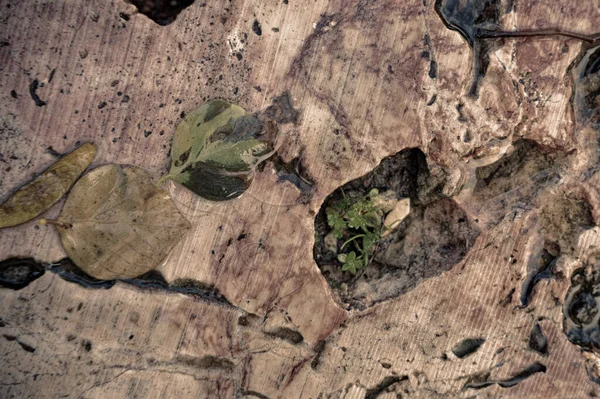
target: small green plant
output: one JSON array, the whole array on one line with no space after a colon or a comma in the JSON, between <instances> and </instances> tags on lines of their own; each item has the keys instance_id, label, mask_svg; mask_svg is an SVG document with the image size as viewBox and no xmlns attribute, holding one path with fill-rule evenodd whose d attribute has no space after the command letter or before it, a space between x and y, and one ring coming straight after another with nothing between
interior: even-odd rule
<instances>
[{"instance_id":1,"label":"small green plant","mask_svg":"<svg viewBox=\"0 0 600 399\"><path fill-rule=\"evenodd\" d=\"M347 197L344 193L344 197L326 209L327 222L334 236L341 244L337 258L342 264L342 270L354 274L358 271L367 267L372 259L379 241L384 230L383 219L383 211L375 205L374 198L379 194L377 189L372 189L366 197Z\"/></svg>"}]
</instances>

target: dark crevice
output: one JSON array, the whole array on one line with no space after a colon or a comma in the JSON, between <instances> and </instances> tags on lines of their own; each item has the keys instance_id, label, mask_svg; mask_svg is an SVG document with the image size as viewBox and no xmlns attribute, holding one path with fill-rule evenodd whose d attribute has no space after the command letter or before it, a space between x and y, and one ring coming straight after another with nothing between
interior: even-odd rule
<instances>
[{"instance_id":1,"label":"dark crevice","mask_svg":"<svg viewBox=\"0 0 600 399\"><path fill-rule=\"evenodd\" d=\"M553 274L553 269L558 257L554 256L544 248L539 255L531 258L527 266L527 275L522 284L520 302L521 300L521 307L524 308L528 306L533 296L535 286L542 280L552 278Z\"/></svg>"},{"instance_id":2,"label":"dark crevice","mask_svg":"<svg viewBox=\"0 0 600 399\"><path fill-rule=\"evenodd\" d=\"M295 345L300 344L304 340L302 335L297 331L284 327L279 327L279 328L265 333L266 335L282 339Z\"/></svg>"},{"instance_id":3,"label":"dark crevice","mask_svg":"<svg viewBox=\"0 0 600 399\"><path fill-rule=\"evenodd\" d=\"M596 350L600 349L600 329L599 322L600 318L599 307L600 298L598 294L600 291L600 266L588 264L583 268L576 270L571 277L571 285L568 290L564 301L563 310L563 329L569 341L574 344L582 347L587 350Z\"/></svg>"},{"instance_id":4,"label":"dark crevice","mask_svg":"<svg viewBox=\"0 0 600 399\"><path fill-rule=\"evenodd\" d=\"M10 258L0 262L0 287L20 289L26 286L34 280L42 276L46 271L56 274L64 280L91 289L110 289L119 281L142 290L171 292L181 294L231 307L233 306L214 286L205 284L199 281L190 279L178 279L169 284L159 271L153 270L133 279L111 280L101 280L91 277L74 264L68 257L54 263L47 263L39 262L31 258Z\"/></svg>"},{"instance_id":5,"label":"dark crevice","mask_svg":"<svg viewBox=\"0 0 600 399\"><path fill-rule=\"evenodd\" d=\"M30 84L29 88L29 92L31 97L34 101L36 105L36 106L41 107L47 105L47 103L40 98L37 93L37 90L40 86L40 82L36 79L34 79Z\"/></svg>"},{"instance_id":6,"label":"dark crevice","mask_svg":"<svg viewBox=\"0 0 600 399\"><path fill-rule=\"evenodd\" d=\"M581 53L570 67L574 82L573 95L570 99L575 112L577 120L581 125L589 125L596 129L600 129L600 45L597 43L591 45L583 46Z\"/></svg>"},{"instance_id":7,"label":"dark crevice","mask_svg":"<svg viewBox=\"0 0 600 399\"><path fill-rule=\"evenodd\" d=\"M132 4L136 6L140 13L145 15L157 24L165 26L173 22L179 14L182 11L193 4L195 0L129 0Z\"/></svg>"},{"instance_id":8,"label":"dark crevice","mask_svg":"<svg viewBox=\"0 0 600 399\"><path fill-rule=\"evenodd\" d=\"M312 196L312 193L314 184L307 175L303 165L302 159L301 157L297 157L286 163L277 153L269 159L272 163L280 182L287 181L291 183L298 188L303 195L304 202L308 202Z\"/></svg>"},{"instance_id":9,"label":"dark crevice","mask_svg":"<svg viewBox=\"0 0 600 399\"><path fill-rule=\"evenodd\" d=\"M90 276L77 267L68 257L55 263L49 264L48 271L56 274L61 278L66 281L77 284L85 288L100 289L108 289L112 287L116 284L116 280L100 280Z\"/></svg>"},{"instance_id":10,"label":"dark crevice","mask_svg":"<svg viewBox=\"0 0 600 399\"><path fill-rule=\"evenodd\" d=\"M321 357L325 349L326 344L326 340L321 340L315 345L314 350L316 353L311 362L311 368L316 370L320 363Z\"/></svg>"},{"instance_id":11,"label":"dark crevice","mask_svg":"<svg viewBox=\"0 0 600 399\"><path fill-rule=\"evenodd\" d=\"M175 358L175 362L181 363L185 365L197 368L204 369L218 369L228 371L232 371L235 367L234 363L230 360L225 358L214 356L209 355L207 356L197 357L185 355L180 355Z\"/></svg>"},{"instance_id":12,"label":"dark crevice","mask_svg":"<svg viewBox=\"0 0 600 399\"><path fill-rule=\"evenodd\" d=\"M528 378L535 374L540 372L545 373L547 369L546 366L538 362L535 362L523 370L519 372L512 377L507 379L501 380L494 380L474 381L465 384L464 388L481 389L491 386L496 384L503 388L508 388L513 387Z\"/></svg>"},{"instance_id":13,"label":"dark crevice","mask_svg":"<svg viewBox=\"0 0 600 399\"><path fill-rule=\"evenodd\" d=\"M32 258L10 258L0 262L0 287L8 288L16 290L22 289L28 285L33 281L41 277L45 271L44 265L36 261Z\"/></svg>"},{"instance_id":14,"label":"dark crevice","mask_svg":"<svg viewBox=\"0 0 600 399\"><path fill-rule=\"evenodd\" d=\"M408 380L408 376L386 376L383 380L374 387L366 390L365 399L375 399L393 385L398 383L404 381Z\"/></svg>"},{"instance_id":15,"label":"dark crevice","mask_svg":"<svg viewBox=\"0 0 600 399\"><path fill-rule=\"evenodd\" d=\"M34 353L36 350L35 348L29 345L24 343L17 339L16 341L22 348L24 350L30 353Z\"/></svg>"},{"instance_id":16,"label":"dark crevice","mask_svg":"<svg viewBox=\"0 0 600 399\"><path fill-rule=\"evenodd\" d=\"M500 13L500 1L496 0L469 0L465 1L453 0L436 0L435 6L435 10L447 28L459 32L471 47L473 55L472 66L473 82L469 91L469 96L478 97L478 89L480 80L485 76L490 62L489 53L495 43L491 40L485 40L477 36L480 29L494 30L498 28L498 24Z\"/></svg>"},{"instance_id":17,"label":"dark crevice","mask_svg":"<svg viewBox=\"0 0 600 399\"><path fill-rule=\"evenodd\" d=\"M252 396L261 399L270 399L267 396L255 391L249 390L245 391L244 391L241 393L245 396Z\"/></svg>"},{"instance_id":18,"label":"dark crevice","mask_svg":"<svg viewBox=\"0 0 600 399\"><path fill-rule=\"evenodd\" d=\"M427 33L424 40L426 48L427 46L428 52L428 58L430 62L430 66L429 70L428 75L431 79L436 79L437 77L437 68L438 66L430 37Z\"/></svg>"},{"instance_id":19,"label":"dark crevice","mask_svg":"<svg viewBox=\"0 0 600 399\"><path fill-rule=\"evenodd\" d=\"M538 353L545 356L549 354L548 347L548 341L542 330L540 325L536 322L532 328L529 337L528 344L529 348Z\"/></svg>"},{"instance_id":20,"label":"dark crevice","mask_svg":"<svg viewBox=\"0 0 600 399\"><path fill-rule=\"evenodd\" d=\"M507 38L542 37L553 36L560 36L578 39L590 43L596 43L600 38L600 33L595 33L590 35L556 29L542 29L531 31L503 31L499 29L499 19L501 12L499 0L436 0L434 9L447 28L459 32L472 49L472 68L473 82L469 91L470 96L477 97L480 80L485 77L489 64L489 54L499 39ZM516 5L511 1L508 5L506 13L516 9Z\"/></svg>"},{"instance_id":21,"label":"dark crevice","mask_svg":"<svg viewBox=\"0 0 600 399\"><path fill-rule=\"evenodd\" d=\"M259 21L258 20L254 20L252 27L253 32L258 36L261 36L262 34L262 27Z\"/></svg>"},{"instance_id":22,"label":"dark crevice","mask_svg":"<svg viewBox=\"0 0 600 399\"><path fill-rule=\"evenodd\" d=\"M452 348L452 352L453 352L455 356L461 359L477 351L484 342L485 344L485 338L468 338L459 342L456 346Z\"/></svg>"}]
</instances>

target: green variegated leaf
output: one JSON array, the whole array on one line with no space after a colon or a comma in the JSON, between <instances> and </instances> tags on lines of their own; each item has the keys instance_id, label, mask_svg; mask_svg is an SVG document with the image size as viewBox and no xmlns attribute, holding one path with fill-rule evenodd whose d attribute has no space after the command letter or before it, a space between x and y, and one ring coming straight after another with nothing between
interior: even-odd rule
<instances>
[{"instance_id":1,"label":"green variegated leaf","mask_svg":"<svg viewBox=\"0 0 600 399\"><path fill-rule=\"evenodd\" d=\"M264 122L249 114L241 108L222 100L213 100L206 103L190 114L185 119L178 127L175 134L172 150L172 159L170 172L160 180L169 178L180 183L198 195L213 200L225 200L239 196L248 188L253 179L255 167L274 153L274 143L277 133L277 125L271 121Z\"/></svg>"}]
</instances>

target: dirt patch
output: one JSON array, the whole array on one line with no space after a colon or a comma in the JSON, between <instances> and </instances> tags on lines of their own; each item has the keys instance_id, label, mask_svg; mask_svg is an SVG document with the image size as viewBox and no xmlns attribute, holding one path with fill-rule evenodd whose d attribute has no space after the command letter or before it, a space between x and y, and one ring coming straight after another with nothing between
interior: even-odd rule
<instances>
[{"instance_id":1,"label":"dirt patch","mask_svg":"<svg viewBox=\"0 0 600 399\"><path fill-rule=\"evenodd\" d=\"M381 301L400 295L414 288L424 279L436 276L449 269L462 260L479 235L479 231L466 213L454 200L442 197L444 178L430 174L425 156L419 149L406 149L384 160L368 174L346 184L327 197L315 220L316 239L314 249L314 257L322 272L337 294L340 301L346 308L363 309ZM389 231L380 238L367 267L354 274L342 270L343 264L337 256L344 251L344 243L353 237L346 236L332 240L332 228L326 212L342 200L367 197L375 189L393 203L410 200L410 211L393 230Z\"/></svg>"}]
</instances>

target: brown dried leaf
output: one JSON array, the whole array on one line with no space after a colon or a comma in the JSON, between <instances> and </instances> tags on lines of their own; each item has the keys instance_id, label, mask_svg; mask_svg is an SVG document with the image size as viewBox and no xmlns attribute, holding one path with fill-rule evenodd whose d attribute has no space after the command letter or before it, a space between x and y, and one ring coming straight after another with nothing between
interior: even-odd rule
<instances>
[{"instance_id":1,"label":"brown dried leaf","mask_svg":"<svg viewBox=\"0 0 600 399\"><path fill-rule=\"evenodd\" d=\"M90 164L96 155L96 148L93 144L87 143L61 158L32 181L22 187L0 206L0 228L9 227L24 223L40 215L61 199Z\"/></svg>"},{"instance_id":2,"label":"brown dried leaf","mask_svg":"<svg viewBox=\"0 0 600 399\"><path fill-rule=\"evenodd\" d=\"M64 247L70 258L85 272L98 279L133 278L157 267L192 226L178 210L168 193L154 186L149 176L143 169L133 166L106 165L93 170L81 178L73 188L66 202L60 218L56 224Z\"/></svg>"}]
</instances>

